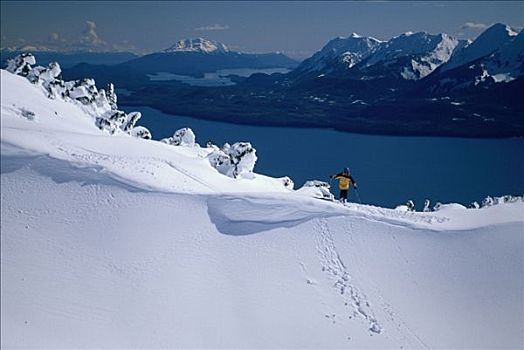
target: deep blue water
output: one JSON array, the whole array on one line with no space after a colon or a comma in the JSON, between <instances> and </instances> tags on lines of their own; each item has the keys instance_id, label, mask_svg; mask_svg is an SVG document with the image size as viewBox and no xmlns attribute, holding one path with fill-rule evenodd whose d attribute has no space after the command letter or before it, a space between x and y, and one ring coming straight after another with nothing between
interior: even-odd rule
<instances>
[{"instance_id":1,"label":"deep blue water","mask_svg":"<svg viewBox=\"0 0 524 350\"><path fill-rule=\"evenodd\" d=\"M209 139L220 146L225 142L250 141L256 149L258 158L254 171L276 177L288 175L295 181L295 188L300 187L306 180L315 179L329 181L329 175L339 172L344 167L349 167L359 186L359 193L363 202L389 207L403 203L412 198L420 209L425 198L429 198L433 202L458 202L467 205L476 200L480 202L486 195L497 196L507 194L524 195L524 139L477 139L418 137L376 136L345 133L322 129L283 128L248 126L201 120L187 117L169 115L147 107L124 107L125 111L139 110L143 115L138 124L150 129L155 140L170 136L180 127L189 127L193 129L200 144L204 146ZM350 200L356 201L355 194L350 192Z\"/></svg>"}]
</instances>

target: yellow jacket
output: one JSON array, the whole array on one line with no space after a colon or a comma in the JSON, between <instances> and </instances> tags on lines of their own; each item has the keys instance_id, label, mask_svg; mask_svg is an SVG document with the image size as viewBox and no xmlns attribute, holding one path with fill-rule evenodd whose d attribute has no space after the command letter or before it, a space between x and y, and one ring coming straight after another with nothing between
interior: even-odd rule
<instances>
[{"instance_id":1,"label":"yellow jacket","mask_svg":"<svg viewBox=\"0 0 524 350\"><path fill-rule=\"evenodd\" d=\"M337 180L339 180L339 189L342 190L349 190L349 189L352 184L355 189L356 187L356 181L348 174L337 174L334 178Z\"/></svg>"}]
</instances>

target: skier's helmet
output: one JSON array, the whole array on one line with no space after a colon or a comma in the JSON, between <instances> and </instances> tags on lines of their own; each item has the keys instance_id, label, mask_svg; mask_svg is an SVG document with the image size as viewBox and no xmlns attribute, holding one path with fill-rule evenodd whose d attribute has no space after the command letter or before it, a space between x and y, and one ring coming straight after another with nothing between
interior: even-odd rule
<instances>
[{"instance_id":1,"label":"skier's helmet","mask_svg":"<svg viewBox=\"0 0 524 350\"><path fill-rule=\"evenodd\" d=\"M349 174L350 172L349 168L344 168L343 173L345 174Z\"/></svg>"}]
</instances>

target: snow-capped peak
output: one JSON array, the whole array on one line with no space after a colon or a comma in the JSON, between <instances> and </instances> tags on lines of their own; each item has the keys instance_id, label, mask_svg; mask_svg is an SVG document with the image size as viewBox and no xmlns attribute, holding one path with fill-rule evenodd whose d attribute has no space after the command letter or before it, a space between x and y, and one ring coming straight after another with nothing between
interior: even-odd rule
<instances>
[{"instance_id":1,"label":"snow-capped peak","mask_svg":"<svg viewBox=\"0 0 524 350\"><path fill-rule=\"evenodd\" d=\"M361 36L356 33L352 33L349 37L338 37L330 41L319 51L310 58L305 61L296 69L300 71L309 71L318 72L330 67L335 63L342 63L349 69L370 55L373 51L382 42L372 37L365 37Z\"/></svg>"},{"instance_id":2,"label":"snow-capped peak","mask_svg":"<svg viewBox=\"0 0 524 350\"><path fill-rule=\"evenodd\" d=\"M193 39L186 39L180 40L173 45L169 48L164 50L165 53L186 52L212 53L225 53L230 51L228 47L225 45L216 41L204 39L205 38L197 38Z\"/></svg>"},{"instance_id":3,"label":"snow-capped peak","mask_svg":"<svg viewBox=\"0 0 524 350\"><path fill-rule=\"evenodd\" d=\"M491 54L514 38L518 33L516 32L510 27L504 24L498 23L488 28L482 33L470 44L455 52L447 64L442 67L442 72L448 70L449 70Z\"/></svg>"},{"instance_id":4,"label":"snow-capped peak","mask_svg":"<svg viewBox=\"0 0 524 350\"><path fill-rule=\"evenodd\" d=\"M411 33L407 32L398 36L394 37L390 40L381 44L367 60L364 64L369 67L380 62L388 62L394 60L402 56L411 56L411 62L408 66L404 67L401 74L404 79L415 80L425 77L442 64L448 61L460 41L444 33L435 35L424 32Z\"/></svg>"},{"instance_id":5,"label":"snow-capped peak","mask_svg":"<svg viewBox=\"0 0 524 350\"><path fill-rule=\"evenodd\" d=\"M512 39L504 44L485 60L485 67L484 67L497 83L503 81L508 82L522 75L524 71L524 29L517 35L512 37Z\"/></svg>"}]
</instances>

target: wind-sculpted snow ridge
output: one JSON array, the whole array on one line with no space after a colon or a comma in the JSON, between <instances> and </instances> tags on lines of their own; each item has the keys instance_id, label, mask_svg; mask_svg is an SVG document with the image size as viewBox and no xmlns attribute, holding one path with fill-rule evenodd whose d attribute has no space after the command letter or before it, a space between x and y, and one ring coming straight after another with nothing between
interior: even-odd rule
<instances>
[{"instance_id":1,"label":"wind-sculpted snow ridge","mask_svg":"<svg viewBox=\"0 0 524 350\"><path fill-rule=\"evenodd\" d=\"M61 70L60 65L56 62L52 62L46 67L41 66L31 67L36 64L36 59L32 54L24 53L8 61L6 70L11 73L25 77L32 83L38 86L42 87L48 98L53 99L59 98L65 101L77 104L88 114L94 118L96 126L113 134L117 132L122 132L140 138L151 139L151 134L146 128L142 127L135 129L135 124L141 117L140 112L133 112L128 114L118 109L117 102L117 97L115 93L113 84L109 84L106 90L102 89L98 90L93 79L87 79L72 81L65 81L60 78Z\"/></svg>"}]
</instances>

